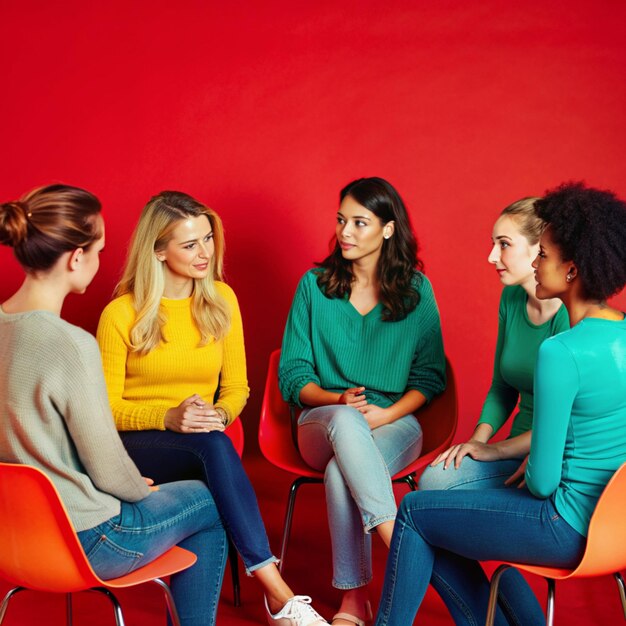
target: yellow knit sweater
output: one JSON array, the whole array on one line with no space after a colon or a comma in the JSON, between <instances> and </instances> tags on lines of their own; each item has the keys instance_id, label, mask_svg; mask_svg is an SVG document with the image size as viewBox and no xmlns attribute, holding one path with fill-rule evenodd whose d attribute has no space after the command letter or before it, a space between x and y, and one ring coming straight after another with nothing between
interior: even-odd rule
<instances>
[{"instance_id":1,"label":"yellow knit sweater","mask_svg":"<svg viewBox=\"0 0 626 626\"><path fill-rule=\"evenodd\" d=\"M191 315L191 298L176 300L164 298L160 302L168 318L162 330L166 341L144 356L130 350L129 334L136 317L130 293L110 302L102 313L97 332L97 339L101 350L106 384L112 411L118 430L164 430L164 417L167 410L178 405L185 399L197 393L207 402L212 404L219 384L219 396L214 405L226 411L230 423L242 410L249 395L241 314L235 294L229 286L221 282L216 282L217 291L231 307L231 328L224 339L199 347L200 335Z\"/></svg>"}]
</instances>

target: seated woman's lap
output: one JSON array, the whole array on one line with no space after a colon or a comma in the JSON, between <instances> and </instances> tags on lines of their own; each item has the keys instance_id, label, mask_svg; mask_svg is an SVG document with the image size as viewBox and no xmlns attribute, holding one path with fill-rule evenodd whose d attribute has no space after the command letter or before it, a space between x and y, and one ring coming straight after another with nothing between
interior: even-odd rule
<instances>
[{"instance_id":1,"label":"seated woman's lap","mask_svg":"<svg viewBox=\"0 0 626 626\"><path fill-rule=\"evenodd\" d=\"M444 462L433 467L428 466L421 475L418 485L418 490L442 490L461 489L468 490L505 488L504 483L519 467L524 459L507 459L499 461L477 461L466 455L462 460L460 467L456 470L453 465L444 470Z\"/></svg>"},{"instance_id":2,"label":"seated woman's lap","mask_svg":"<svg viewBox=\"0 0 626 626\"><path fill-rule=\"evenodd\" d=\"M78 533L79 538L92 567L97 574L105 579L123 575L148 563L172 547L197 534L211 533L213 538L201 542L199 549L214 567L223 562L225 549L225 536L219 514L212 497L205 484L200 481L182 481L163 485L145 499L135 503L121 502L121 509L118 515L95 527Z\"/></svg>"}]
</instances>

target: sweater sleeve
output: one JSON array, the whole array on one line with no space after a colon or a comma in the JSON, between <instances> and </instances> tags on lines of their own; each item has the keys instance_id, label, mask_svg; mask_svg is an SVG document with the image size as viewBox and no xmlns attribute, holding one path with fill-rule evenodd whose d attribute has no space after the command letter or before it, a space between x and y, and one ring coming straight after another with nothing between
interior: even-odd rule
<instances>
[{"instance_id":1,"label":"sweater sleeve","mask_svg":"<svg viewBox=\"0 0 626 626\"><path fill-rule=\"evenodd\" d=\"M407 386L407 390L417 390L425 396L429 403L435 395L440 393L445 389L446 383L445 357L439 312L430 282L424 276L421 280L420 290L421 298L418 307L422 307L421 316L422 337L418 344L411 364Z\"/></svg>"},{"instance_id":2,"label":"sweater sleeve","mask_svg":"<svg viewBox=\"0 0 626 626\"><path fill-rule=\"evenodd\" d=\"M220 376L218 399L214 406L222 408L227 412L229 425L240 414L246 403L249 396L249 390L246 369L246 360L242 319L241 314L236 296L230 287L223 285L220 289L221 294L227 302L231 310L231 326L227 335L224 339L223 361Z\"/></svg>"},{"instance_id":3,"label":"sweater sleeve","mask_svg":"<svg viewBox=\"0 0 626 626\"><path fill-rule=\"evenodd\" d=\"M105 381L112 413L118 430L124 431L141 430L165 430L164 419L169 406L155 406L128 401L123 398L126 376L126 363L130 348L129 334L133 319L131 310L123 308L119 300L115 300L104 309L100 319L97 331L97 340L100 347Z\"/></svg>"},{"instance_id":4,"label":"sweater sleeve","mask_svg":"<svg viewBox=\"0 0 626 626\"><path fill-rule=\"evenodd\" d=\"M579 376L575 361L567 348L556 338L546 340L540 347L534 377L535 397L533 427L530 456L526 470L526 484L533 495L542 498L547 498L555 492L561 481L564 451L573 403L579 388Z\"/></svg>"},{"instance_id":5,"label":"sweater sleeve","mask_svg":"<svg viewBox=\"0 0 626 626\"><path fill-rule=\"evenodd\" d=\"M116 429L109 406L98 346L90 335L79 347L74 341L67 344L72 353L68 359L63 358L65 365L71 364L71 373L61 364L49 378L53 388L61 390L57 395L53 390L50 396L57 396L54 401L63 416L80 461L94 485L100 490L124 501L133 502L139 501L150 494L150 490L124 448ZM64 380L58 381L55 376L61 376Z\"/></svg>"},{"instance_id":6,"label":"sweater sleeve","mask_svg":"<svg viewBox=\"0 0 626 626\"><path fill-rule=\"evenodd\" d=\"M498 331L491 387L484 402L478 424L485 423L491 426L494 434L504 425L515 408L519 397L519 391L511 386L503 379L500 368L501 358L507 330L507 321L505 297L505 292L503 291L499 309Z\"/></svg>"},{"instance_id":7,"label":"sweater sleeve","mask_svg":"<svg viewBox=\"0 0 626 626\"><path fill-rule=\"evenodd\" d=\"M313 356L311 330L311 288L317 288L314 275L309 271L301 280L296 291L288 317L283 337L279 370L279 384L282 395L285 401L302 406L299 398L301 389L310 382L320 385L320 380L316 373Z\"/></svg>"}]
</instances>

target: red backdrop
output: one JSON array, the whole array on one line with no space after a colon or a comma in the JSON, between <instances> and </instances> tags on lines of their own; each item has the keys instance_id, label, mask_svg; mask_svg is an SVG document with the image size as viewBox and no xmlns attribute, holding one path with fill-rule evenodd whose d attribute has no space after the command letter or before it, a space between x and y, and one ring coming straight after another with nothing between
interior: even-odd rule
<instances>
[{"instance_id":1,"label":"red backdrop","mask_svg":"<svg viewBox=\"0 0 626 626\"><path fill-rule=\"evenodd\" d=\"M376 174L391 180L408 204L440 306L447 350L457 369L460 385L461 419L459 438L471 431L490 381L500 285L487 259L492 222L502 206L524 195L539 194L566 179L579 179L626 194L623 151L626 144L626 4L620 0L533 0L519 3L483 2L342 2L322 0L312 3L179 1L85 3L81 1L5 0L0 4L0 199L9 201L34 186L59 181L87 187L103 200L107 225L107 244L101 272L85 297L68 299L65 317L92 331L119 275L129 236L141 208L152 194L166 188L187 191L220 212L227 228L227 274L240 299L244 316L252 396L244 414L250 451L253 444L268 352L279 345L289 304L299 276L325 253L333 228L339 188L353 178ZM22 275L9 250L2 248L0 301L17 288ZM624 294L616 302L626 309Z\"/></svg>"}]
</instances>

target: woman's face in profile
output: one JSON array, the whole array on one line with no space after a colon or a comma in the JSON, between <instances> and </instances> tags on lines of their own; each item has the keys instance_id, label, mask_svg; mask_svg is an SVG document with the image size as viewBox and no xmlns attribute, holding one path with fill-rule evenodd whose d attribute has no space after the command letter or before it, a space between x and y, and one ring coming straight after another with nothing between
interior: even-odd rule
<instances>
[{"instance_id":1,"label":"woman's face in profile","mask_svg":"<svg viewBox=\"0 0 626 626\"><path fill-rule=\"evenodd\" d=\"M539 249L539 244L531 245L526 237L521 233L516 220L507 215L503 215L495 222L492 233L492 248L487 260L494 265L501 282L505 285L520 285L533 279L534 273L532 263Z\"/></svg>"},{"instance_id":2,"label":"woman's face in profile","mask_svg":"<svg viewBox=\"0 0 626 626\"><path fill-rule=\"evenodd\" d=\"M346 196L341 203L337 216L336 234L338 245L340 246L343 258L352 262L370 258L377 262L383 243L385 234L393 235L393 223L384 226L376 215L357 202L350 196Z\"/></svg>"},{"instance_id":3,"label":"woman's face in profile","mask_svg":"<svg viewBox=\"0 0 626 626\"><path fill-rule=\"evenodd\" d=\"M549 226L541 236L539 252L533 263L535 270L535 277L537 282L536 289L536 296L540 299L546 299L560 297L566 292L570 283L567 279L569 273L572 268L572 263L563 261L560 248L555 244L551 234L551 230Z\"/></svg>"},{"instance_id":4,"label":"woman's face in profile","mask_svg":"<svg viewBox=\"0 0 626 626\"><path fill-rule=\"evenodd\" d=\"M83 294L99 270L100 262L99 256L104 248L105 242L105 232L104 221L101 215L96 216L99 230L102 232L102 236L96 241L85 251L83 251L77 261L76 270L75 274L72 278L73 282L72 293Z\"/></svg>"}]
</instances>

